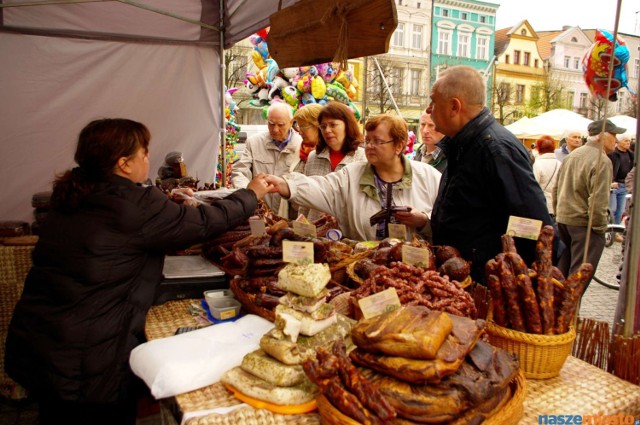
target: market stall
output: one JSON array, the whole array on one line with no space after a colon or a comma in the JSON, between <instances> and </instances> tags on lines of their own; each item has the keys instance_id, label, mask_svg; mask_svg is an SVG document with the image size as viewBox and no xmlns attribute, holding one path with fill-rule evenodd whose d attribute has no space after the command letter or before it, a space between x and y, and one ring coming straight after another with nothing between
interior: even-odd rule
<instances>
[{"instance_id":1,"label":"market stall","mask_svg":"<svg viewBox=\"0 0 640 425\"><path fill-rule=\"evenodd\" d=\"M546 415L593 415L602 417L607 415L640 416L640 388L603 371L596 367L570 356L557 377L544 380L526 379L527 392L522 419L518 422L523 425L538 423L539 417ZM233 423L258 419L262 423L303 424L320 424L319 416L315 413L303 415L285 416L245 406L228 413L211 413L211 411L227 407L240 405L240 401L234 398L221 383L215 383L206 387L169 398L162 401L164 418L173 420L177 423L209 425ZM181 300L154 307L149 313L146 324L146 333L149 340L153 340L172 336L177 328L183 326L192 326L196 323L188 311L189 305L198 300Z\"/></svg>"}]
</instances>

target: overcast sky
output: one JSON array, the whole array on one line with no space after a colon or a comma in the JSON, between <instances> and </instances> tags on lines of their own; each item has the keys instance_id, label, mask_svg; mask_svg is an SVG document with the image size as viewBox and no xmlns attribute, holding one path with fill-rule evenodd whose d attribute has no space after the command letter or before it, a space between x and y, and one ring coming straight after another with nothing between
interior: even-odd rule
<instances>
[{"instance_id":1,"label":"overcast sky","mask_svg":"<svg viewBox=\"0 0 640 425\"><path fill-rule=\"evenodd\" d=\"M527 19L535 31L561 30L563 25L579 26L583 29L603 29L613 32L615 23L617 0L486 0L500 5L497 11L496 29L501 29L512 26L523 20ZM629 34L640 35L640 0L622 0L619 27L618 31Z\"/></svg>"}]
</instances>

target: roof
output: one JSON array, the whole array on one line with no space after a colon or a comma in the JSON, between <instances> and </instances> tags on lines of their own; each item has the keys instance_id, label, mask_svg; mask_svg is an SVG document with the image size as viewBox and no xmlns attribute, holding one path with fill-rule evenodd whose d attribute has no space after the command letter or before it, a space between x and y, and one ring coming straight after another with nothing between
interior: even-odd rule
<instances>
[{"instance_id":1,"label":"roof","mask_svg":"<svg viewBox=\"0 0 640 425\"><path fill-rule=\"evenodd\" d=\"M509 43L510 38L508 33L512 30L512 26L508 28L500 29L495 32L495 43L494 52L496 56L501 55L506 49Z\"/></svg>"},{"instance_id":2,"label":"roof","mask_svg":"<svg viewBox=\"0 0 640 425\"><path fill-rule=\"evenodd\" d=\"M542 32L538 32L539 40L538 38L537 44L538 52L542 60L547 60L551 56L552 42L551 41L563 32L559 31L544 31Z\"/></svg>"}]
</instances>

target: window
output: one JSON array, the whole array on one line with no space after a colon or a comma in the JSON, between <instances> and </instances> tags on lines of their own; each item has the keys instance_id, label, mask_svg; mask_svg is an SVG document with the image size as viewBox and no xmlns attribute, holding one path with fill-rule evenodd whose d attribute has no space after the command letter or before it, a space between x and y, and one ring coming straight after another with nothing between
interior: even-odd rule
<instances>
[{"instance_id":1,"label":"window","mask_svg":"<svg viewBox=\"0 0 640 425\"><path fill-rule=\"evenodd\" d=\"M573 102L575 94L574 91L568 91L566 95L566 105L568 109L572 110L573 108Z\"/></svg>"},{"instance_id":2,"label":"window","mask_svg":"<svg viewBox=\"0 0 640 425\"><path fill-rule=\"evenodd\" d=\"M488 47L489 45L489 38L485 36L477 36L476 51L476 59L487 60L489 59L488 53L489 51Z\"/></svg>"},{"instance_id":3,"label":"window","mask_svg":"<svg viewBox=\"0 0 640 425\"><path fill-rule=\"evenodd\" d=\"M398 95L402 94L402 75L403 69L401 68L395 67L391 69L390 75L388 79L388 83L390 88L394 95Z\"/></svg>"},{"instance_id":4,"label":"window","mask_svg":"<svg viewBox=\"0 0 640 425\"><path fill-rule=\"evenodd\" d=\"M526 36L527 34L526 29L522 29L520 33L521 35Z\"/></svg>"},{"instance_id":5,"label":"window","mask_svg":"<svg viewBox=\"0 0 640 425\"><path fill-rule=\"evenodd\" d=\"M442 9L441 14L444 17L448 17L449 15L449 10L445 9Z\"/></svg>"},{"instance_id":6,"label":"window","mask_svg":"<svg viewBox=\"0 0 640 425\"><path fill-rule=\"evenodd\" d=\"M466 57L466 58L470 57L470 35L467 33L458 33L458 43L457 47L458 49L457 56L462 57Z\"/></svg>"},{"instance_id":7,"label":"window","mask_svg":"<svg viewBox=\"0 0 640 425\"><path fill-rule=\"evenodd\" d=\"M509 64L510 62L510 57L509 55L505 55L505 64Z\"/></svg>"},{"instance_id":8,"label":"window","mask_svg":"<svg viewBox=\"0 0 640 425\"><path fill-rule=\"evenodd\" d=\"M634 72L634 78L638 78L640 75L640 59L635 59Z\"/></svg>"},{"instance_id":9,"label":"window","mask_svg":"<svg viewBox=\"0 0 640 425\"><path fill-rule=\"evenodd\" d=\"M564 59L564 67L567 69L569 69L570 65L571 56L565 56Z\"/></svg>"},{"instance_id":10,"label":"window","mask_svg":"<svg viewBox=\"0 0 640 425\"><path fill-rule=\"evenodd\" d=\"M519 65L520 63L520 56L521 52L518 50L514 50L513 54L514 56L514 62L513 60L514 65Z\"/></svg>"},{"instance_id":11,"label":"window","mask_svg":"<svg viewBox=\"0 0 640 425\"><path fill-rule=\"evenodd\" d=\"M523 63L523 65L528 66L530 66L530 52L524 52Z\"/></svg>"},{"instance_id":12,"label":"window","mask_svg":"<svg viewBox=\"0 0 640 425\"><path fill-rule=\"evenodd\" d=\"M412 69L411 71L410 92L411 95L419 95L421 92L420 88L421 76L421 71L417 69Z\"/></svg>"},{"instance_id":13,"label":"window","mask_svg":"<svg viewBox=\"0 0 640 425\"><path fill-rule=\"evenodd\" d=\"M486 23L486 17L484 16L480 16L479 21L481 23Z\"/></svg>"},{"instance_id":14,"label":"window","mask_svg":"<svg viewBox=\"0 0 640 425\"><path fill-rule=\"evenodd\" d=\"M468 20L468 14L466 12L462 12L461 15L461 20Z\"/></svg>"},{"instance_id":15,"label":"window","mask_svg":"<svg viewBox=\"0 0 640 425\"><path fill-rule=\"evenodd\" d=\"M438 38L438 49L436 53L446 55L451 55L451 39L452 31L445 29L439 29Z\"/></svg>"},{"instance_id":16,"label":"window","mask_svg":"<svg viewBox=\"0 0 640 425\"><path fill-rule=\"evenodd\" d=\"M412 42L412 48L420 50L422 47L422 40L423 26L421 25L413 25Z\"/></svg>"},{"instance_id":17,"label":"window","mask_svg":"<svg viewBox=\"0 0 640 425\"><path fill-rule=\"evenodd\" d=\"M579 103L579 107L582 109L586 109L587 105L588 96L587 93L580 93Z\"/></svg>"},{"instance_id":18,"label":"window","mask_svg":"<svg viewBox=\"0 0 640 425\"><path fill-rule=\"evenodd\" d=\"M538 68L539 67L539 63L538 59L534 59L534 68Z\"/></svg>"},{"instance_id":19,"label":"window","mask_svg":"<svg viewBox=\"0 0 640 425\"><path fill-rule=\"evenodd\" d=\"M578 57L574 57L574 69L576 70L580 69L580 58Z\"/></svg>"},{"instance_id":20,"label":"window","mask_svg":"<svg viewBox=\"0 0 640 425\"><path fill-rule=\"evenodd\" d=\"M416 8L419 9L421 8L421 4L422 3L418 2Z\"/></svg>"},{"instance_id":21,"label":"window","mask_svg":"<svg viewBox=\"0 0 640 425\"><path fill-rule=\"evenodd\" d=\"M515 103L518 104L522 104L524 100L525 86L523 85L518 84L517 86L516 84L516 96Z\"/></svg>"},{"instance_id":22,"label":"window","mask_svg":"<svg viewBox=\"0 0 640 425\"><path fill-rule=\"evenodd\" d=\"M395 47L403 47L404 45L404 23L398 23L398 25L393 35L393 39L392 44Z\"/></svg>"},{"instance_id":23,"label":"window","mask_svg":"<svg viewBox=\"0 0 640 425\"><path fill-rule=\"evenodd\" d=\"M503 83L505 82L499 84L499 98L500 102L504 103L509 101L510 97L510 84L508 83Z\"/></svg>"},{"instance_id":24,"label":"window","mask_svg":"<svg viewBox=\"0 0 640 425\"><path fill-rule=\"evenodd\" d=\"M576 37L572 37L571 40L571 42L575 43L579 42L578 41Z\"/></svg>"}]
</instances>

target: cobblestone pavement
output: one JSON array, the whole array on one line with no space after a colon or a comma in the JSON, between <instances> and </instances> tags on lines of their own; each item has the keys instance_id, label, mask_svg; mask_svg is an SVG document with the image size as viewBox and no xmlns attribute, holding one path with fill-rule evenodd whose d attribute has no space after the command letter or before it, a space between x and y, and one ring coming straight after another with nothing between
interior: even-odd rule
<instances>
[{"instance_id":1,"label":"cobblestone pavement","mask_svg":"<svg viewBox=\"0 0 640 425\"><path fill-rule=\"evenodd\" d=\"M615 311L620 291L608 288L592 280L582 298L579 315L582 317L608 322L611 330L612 328ZM597 269L596 273L600 278L604 278L610 282L615 282L618 269L621 259L621 244L617 242L610 247L605 247Z\"/></svg>"}]
</instances>

